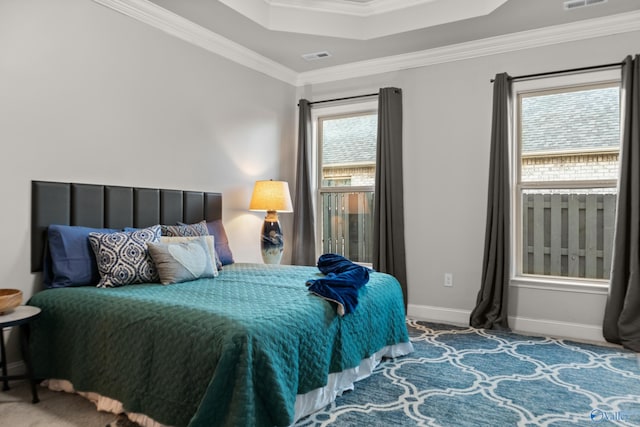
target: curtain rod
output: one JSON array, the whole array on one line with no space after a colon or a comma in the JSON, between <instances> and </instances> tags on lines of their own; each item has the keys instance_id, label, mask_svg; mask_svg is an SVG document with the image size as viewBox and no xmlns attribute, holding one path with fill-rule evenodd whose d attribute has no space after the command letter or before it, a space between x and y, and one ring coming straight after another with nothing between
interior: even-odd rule
<instances>
[{"instance_id":1,"label":"curtain rod","mask_svg":"<svg viewBox=\"0 0 640 427\"><path fill-rule=\"evenodd\" d=\"M511 81L526 79L530 79L547 76L561 74L594 70L599 69L603 69L617 67L622 66L623 62L618 62L616 63L605 64L599 65L591 66L569 69L560 70L533 74L510 77ZM491 79L490 82L493 83L495 79Z\"/></svg>"},{"instance_id":2,"label":"curtain rod","mask_svg":"<svg viewBox=\"0 0 640 427\"><path fill-rule=\"evenodd\" d=\"M309 102L309 105L311 105L323 103L340 101L354 99L369 97L378 96L378 93L372 93L370 94L359 95L353 96L345 97L330 99L311 102Z\"/></svg>"}]
</instances>

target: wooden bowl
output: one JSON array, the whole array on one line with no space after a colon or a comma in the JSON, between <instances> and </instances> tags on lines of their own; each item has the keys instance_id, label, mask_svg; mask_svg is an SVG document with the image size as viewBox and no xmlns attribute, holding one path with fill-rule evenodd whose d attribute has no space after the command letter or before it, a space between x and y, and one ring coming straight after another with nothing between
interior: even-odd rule
<instances>
[{"instance_id":1,"label":"wooden bowl","mask_svg":"<svg viewBox=\"0 0 640 427\"><path fill-rule=\"evenodd\" d=\"M15 289L0 289L0 315L10 312L16 307L22 303L22 291Z\"/></svg>"}]
</instances>

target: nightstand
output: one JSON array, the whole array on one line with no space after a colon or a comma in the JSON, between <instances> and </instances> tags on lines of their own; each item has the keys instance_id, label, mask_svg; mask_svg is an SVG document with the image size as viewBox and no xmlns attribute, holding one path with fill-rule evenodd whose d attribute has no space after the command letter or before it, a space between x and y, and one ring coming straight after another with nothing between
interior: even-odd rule
<instances>
[{"instance_id":1,"label":"nightstand","mask_svg":"<svg viewBox=\"0 0 640 427\"><path fill-rule=\"evenodd\" d=\"M0 347L0 351L2 374L0 380L3 384L3 391L9 390L9 380L28 379L31 384L33 403L39 403L36 387L36 383L33 374L28 342L29 330L29 325L32 319L36 318L41 312L40 308L31 306L18 306L13 311L0 316ZM20 326L20 344L26 370L26 374L20 375L8 375L7 366L6 354L3 331L6 328L10 328L15 326Z\"/></svg>"}]
</instances>

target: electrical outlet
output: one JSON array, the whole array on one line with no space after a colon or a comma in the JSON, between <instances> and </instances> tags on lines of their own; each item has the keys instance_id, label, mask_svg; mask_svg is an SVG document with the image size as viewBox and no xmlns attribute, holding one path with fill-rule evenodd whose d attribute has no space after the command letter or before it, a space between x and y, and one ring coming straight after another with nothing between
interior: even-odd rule
<instances>
[{"instance_id":1,"label":"electrical outlet","mask_svg":"<svg viewBox=\"0 0 640 427\"><path fill-rule=\"evenodd\" d=\"M445 273L444 276L444 286L447 287L453 287L453 274L451 273Z\"/></svg>"}]
</instances>

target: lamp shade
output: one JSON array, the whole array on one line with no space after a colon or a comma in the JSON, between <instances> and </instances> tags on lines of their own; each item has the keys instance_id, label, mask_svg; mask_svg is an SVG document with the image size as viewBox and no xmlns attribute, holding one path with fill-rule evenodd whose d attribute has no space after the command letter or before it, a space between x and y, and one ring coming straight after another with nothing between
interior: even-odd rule
<instances>
[{"instance_id":1,"label":"lamp shade","mask_svg":"<svg viewBox=\"0 0 640 427\"><path fill-rule=\"evenodd\" d=\"M284 181L262 180L255 183L249 209L253 211L266 211L289 212L293 212L292 202L290 196L288 183Z\"/></svg>"}]
</instances>

